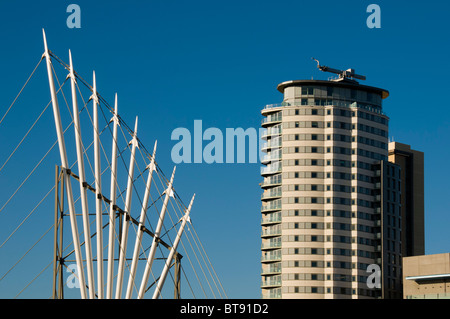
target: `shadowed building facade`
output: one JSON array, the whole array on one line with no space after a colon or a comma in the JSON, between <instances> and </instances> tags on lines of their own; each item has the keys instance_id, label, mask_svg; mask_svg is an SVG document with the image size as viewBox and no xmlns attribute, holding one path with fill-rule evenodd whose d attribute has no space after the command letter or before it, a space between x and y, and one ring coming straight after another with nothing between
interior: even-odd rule
<instances>
[{"instance_id":1,"label":"shadowed building facade","mask_svg":"<svg viewBox=\"0 0 450 319\"><path fill-rule=\"evenodd\" d=\"M403 221L402 230L402 254L404 257L422 255L425 253L424 227L424 153L416 150L411 149L410 145L394 142L389 143L389 161L395 163L401 167L401 184L403 185L401 203L402 210L401 215Z\"/></svg>"}]
</instances>

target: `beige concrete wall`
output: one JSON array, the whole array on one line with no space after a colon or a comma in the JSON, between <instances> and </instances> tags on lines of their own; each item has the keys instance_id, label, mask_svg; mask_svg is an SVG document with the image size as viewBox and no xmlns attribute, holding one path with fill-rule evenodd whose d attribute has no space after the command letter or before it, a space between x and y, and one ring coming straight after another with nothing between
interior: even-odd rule
<instances>
[{"instance_id":1,"label":"beige concrete wall","mask_svg":"<svg viewBox=\"0 0 450 319\"><path fill-rule=\"evenodd\" d=\"M416 280L408 280L407 277L431 275L450 274L450 253L443 253L445 254L424 255L420 256L406 257L403 258L403 286L404 298L411 298L411 296L418 298L427 298L426 294L433 297L438 294L442 295L447 293L450 299L450 278L444 279L422 281Z\"/></svg>"}]
</instances>

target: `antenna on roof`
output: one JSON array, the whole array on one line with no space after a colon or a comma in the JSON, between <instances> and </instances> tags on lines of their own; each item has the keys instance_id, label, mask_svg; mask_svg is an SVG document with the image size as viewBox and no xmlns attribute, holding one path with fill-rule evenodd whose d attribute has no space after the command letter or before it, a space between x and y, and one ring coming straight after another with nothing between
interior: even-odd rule
<instances>
[{"instance_id":1,"label":"antenna on roof","mask_svg":"<svg viewBox=\"0 0 450 319\"><path fill-rule=\"evenodd\" d=\"M337 81L350 80L355 82L357 82L352 79L366 80L366 76L360 75L354 73L354 69L340 70L328 67L329 66L322 66L317 59L313 58L311 59L317 62L317 66L320 71L334 73L339 75L339 78L335 80Z\"/></svg>"}]
</instances>

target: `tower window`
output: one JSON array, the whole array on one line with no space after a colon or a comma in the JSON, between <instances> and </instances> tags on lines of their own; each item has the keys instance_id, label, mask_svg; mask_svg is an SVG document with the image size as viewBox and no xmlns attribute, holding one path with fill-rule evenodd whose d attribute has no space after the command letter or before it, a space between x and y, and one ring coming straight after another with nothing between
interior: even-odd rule
<instances>
[{"instance_id":1,"label":"tower window","mask_svg":"<svg viewBox=\"0 0 450 319\"><path fill-rule=\"evenodd\" d=\"M327 87L327 96L332 96L333 94L333 87Z\"/></svg>"},{"instance_id":2,"label":"tower window","mask_svg":"<svg viewBox=\"0 0 450 319\"><path fill-rule=\"evenodd\" d=\"M314 95L314 88L312 87L302 87L302 95Z\"/></svg>"}]
</instances>

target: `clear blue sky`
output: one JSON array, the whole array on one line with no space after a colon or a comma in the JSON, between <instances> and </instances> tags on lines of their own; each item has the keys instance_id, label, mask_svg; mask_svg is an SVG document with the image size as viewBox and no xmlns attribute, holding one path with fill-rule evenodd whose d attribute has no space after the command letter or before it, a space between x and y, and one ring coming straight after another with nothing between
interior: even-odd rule
<instances>
[{"instance_id":1,"label":"clear blue sky","mask_svg":"<svg viewBox=\"0 0 450 319\"><path fill-rule=\"evenodd\" d=\"M448 161L450 154L450 106L447 97L450 48L448 18L450 3L442 1L388 1L384 0L308 1L293 0L279 1L85 1L0 1L0 116L4 113L43 53L41 28L45 28L51 51L68 62L68 49L72 49L76 70L86 79L91 80L92 69L96 71L99 90L112 103L115 91L120 95L122 117L131 125L138 114L140 120L139 137L149 150L157 138L159 160L167 176L172 167L170 152L176 142L171 140L171 132L179 126L193 130L194 120L203 120L203 128L259 128L261 119L260 110L266 104L279 103L283 96L275 89L279 82L298 79L325 79L329 76L319 72L310 57L317 57L322 64L343 69L352 68L368 77L365 84L390 90L390 97L384 102L384 110L390 118L390 137L425 153L425 233L427 254L450 252L450 211L448 203L450 172ZM191 215L197 230L230 298L260 298L260 164L203 164L178 164L176 189L187 203L193 191L198 195ZM1 148L9 150L16 145L49 98L44 64L36 74L42 83L32 83L28 95L0 127ZM21 169L30 153L42 143L46 143L40 150L45 149L55 137L54 127L50 125L42 134L24 146L6 172L0 172L0 205L4 202L18 178L13 173L25 176ZM71 2L81 6L81 29L68 29L66 8ZM366 8L371 2L381 6L381 29L368 29ZM21 220L20 210L1 215L1 242L14 224ZM37 218L29 229L39 228L38 234L47 229L53 221L52 199L50 201L48 222ZM26 243L0 249L1 262L15 251L26 251ZM54 170L40 174L44 185L53 185ZM43 196L37 189L29 189L26 193L36 200ZM24 269L29 268L39 259L38 255L26 259ZM0 296L10 296L7 285L0 281ZM40 297L37 287L29 297ZM2 164L7 155L5 150L0 156ZM8 269L3 266L0 276Z\"/></svg>"}]
</instances>

